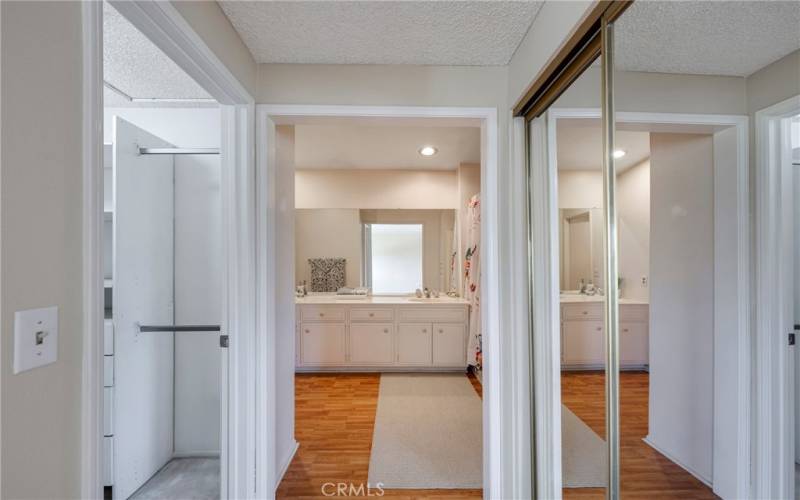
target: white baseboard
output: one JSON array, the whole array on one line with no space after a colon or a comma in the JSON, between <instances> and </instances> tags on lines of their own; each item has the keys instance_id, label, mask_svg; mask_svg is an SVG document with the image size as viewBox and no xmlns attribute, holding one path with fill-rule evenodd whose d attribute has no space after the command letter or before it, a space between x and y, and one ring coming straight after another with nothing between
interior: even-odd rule
<instances>
[{"instance_id":1,"label":"white baseboard","mask_svg":"<svg viewBox=\"0 0 800 500\"><path fill-rule=\"evenodd\" d=\"M701 474L692 468L684 464L652 442L649 435L642 440L648 445L677 465L685 470L708 487L713 489L712 479Z\"/></svg>"},{"instance_id":2,"label":"white baseboard","mask_svg":"<svg viewBox=\"0 0 800 500\"><path fill-rule=\"evenodd\" d=\"M293 448L287 459L283 465L282 465L279 473L276 477L276 483L273 489L277 490L282 480L295 456L299 448L299 444L295 439Z\"/></svg>"},{"instance_id":3,"label":"white baseboard","mask_svg":"<svg viewBox=\"0 0 800 500\"><path fill-rule=\"evenodd\" d=\"M295 367L295 373L398 373L433 372L457 372L466 373L468 367L396 367L392 366L374 367L320 367Z\"/></svg>"},{"instance_id":4,"label":"white baseboard","mask_svg":"<svg viewBox=\"0 0 800 500\"><path fill-rule=\"evenodd\" d=\"M175 452L171 455L173 459L180 458L220 458L220 451L190 451L188 452Z\"/></svg>"}]
</instances>

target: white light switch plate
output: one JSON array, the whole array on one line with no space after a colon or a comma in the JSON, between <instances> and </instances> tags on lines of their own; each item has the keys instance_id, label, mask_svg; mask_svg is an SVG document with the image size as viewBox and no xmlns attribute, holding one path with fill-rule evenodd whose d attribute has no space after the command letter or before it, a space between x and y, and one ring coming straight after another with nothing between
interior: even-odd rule
<instances>
[{"instance_id":1,"label":"white light switch plate","mask_svg":"<svg viewBox=\"0 0 800 500\"><path fill-rule=\"evenodd\" d=\"M14 360L13 373L15 374L41 366L55 362L58 354L58 307L51 307L19 311L15 312L14 331Z\"/></svg>"}]
</instances>

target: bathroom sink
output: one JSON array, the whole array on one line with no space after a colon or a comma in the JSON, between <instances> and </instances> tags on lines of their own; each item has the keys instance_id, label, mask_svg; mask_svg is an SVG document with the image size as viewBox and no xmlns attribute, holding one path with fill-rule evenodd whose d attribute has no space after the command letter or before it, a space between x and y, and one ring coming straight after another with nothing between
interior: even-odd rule
<instances>
[{"instance_id":1,"label":"bathroom sink","mask_svg":"<svg viewBox=\"0 0 800 500\"><path fill-rule=\"evenodd\" d=\"M419 297L411 297L407 299L412 302L429 302L434 303L447 302L451 302L454 300L449 297L440 297L436 298L432 297L431 298Z\"/></svg>"}]
</instances>

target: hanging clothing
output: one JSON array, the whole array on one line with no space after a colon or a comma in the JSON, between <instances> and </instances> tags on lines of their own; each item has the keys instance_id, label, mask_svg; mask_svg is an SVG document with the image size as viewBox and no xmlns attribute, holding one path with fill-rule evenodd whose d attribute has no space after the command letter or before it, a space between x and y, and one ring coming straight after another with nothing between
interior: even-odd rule
<instances>
[{"instance_id":1,"label":"hanging clothing","mask_svg":"<svg viewBox=\"0 0 800 500\"><path fill-rule=\"evenodd\" d=\"M452 248L449 261L450 277L447 290L448 292L458 293L458 283L459 273L457 268L458 260L458 233L456 229L457 219L454 222L452 233L453 232Z\"/></svg>"},{"instance_id":2,"label":"hanging clothing","mask_svg":"<svg viewBox=\"0 0 800 500\"><path fill-rule=\"evenodd\" d=\"M464 288L463 297L470 302L470 311L469 334L467 348L467 362L480 370L482 366L482 338L480 300L480 276L480 228L480 197L477 193L469 200L467 210L468 234L467 245L464 261Z\"/></svg>"}]
</instances>

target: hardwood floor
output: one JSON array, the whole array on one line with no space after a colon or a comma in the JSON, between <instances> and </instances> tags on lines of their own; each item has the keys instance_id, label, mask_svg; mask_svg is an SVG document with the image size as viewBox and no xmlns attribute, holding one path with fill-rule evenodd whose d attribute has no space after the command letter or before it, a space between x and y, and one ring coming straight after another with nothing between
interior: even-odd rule
<instances>
[{"instance_id":1,"label":"hardwood floor","mask_svg":"<svg viewBox=\"0 0 800 500\"><path fill-rule=\"evenodd\" d=\"M380 374L299 374L295 376L296 398L296 436L300 447L277 492L277 498L306 499L323 497L321 489L325 483L352 483L357 487L362 484L366 488L374 420L376 412ZM621 433L622 497L631 499L654 498L707 499L716 498L710 489L641 441L647 432L648 374L626 372L621 375ZM604 375L597 372L576 372L562 374L562 402L600 435L604 437ZM386 490L384 496L403 499L482 499L482 490ZM604 498L604 488L577 488L564 490L564 499ZM471 376L473 386L480 395L481 385Z\"/></svg>"},{"instance_id":2,"label":"hardwood floor","mask_svg":"<svg viewBox=\"0 0 800 500\"><path fill-rule=\"evenodd\" d=\"M300 446L295 457L277 491L277 498L289 498L296 499L324 497L321 489L325 483L352 483L358 488L362 483L366 489L374 422L377 405L380 374L297 374L295 378L296 398L295 434ZM385 497L404 499L482 499L482 490L404 490L385 490ZM471 377L474 386L478 391L481 385Z\"/></svg>"},{"instance_id":3,"label":"hardwood floor","mask_svg":"<svg viewBox=\"0 0 800 500\"><path fill-rule=\"evenodd\" d=\"M620 378L620 414L621 494L623 498L634 499L652 498L665 499L712 499L717 498L708 487L642 441L648 431L648 374L644 372L622 372ZM562 387L562 402L600 436L605 438L605 407L604 376L603 372L564 372L561 377ZM605 498L605 488L574 488L563 490L564 499L574 499Z\"/></svg>"}]
</instances>

